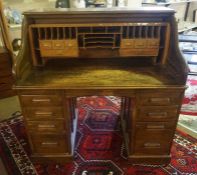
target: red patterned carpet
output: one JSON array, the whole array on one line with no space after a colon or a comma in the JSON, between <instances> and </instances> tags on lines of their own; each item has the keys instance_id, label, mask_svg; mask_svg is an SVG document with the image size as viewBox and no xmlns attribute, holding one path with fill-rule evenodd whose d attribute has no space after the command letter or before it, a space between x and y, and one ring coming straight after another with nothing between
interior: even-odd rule
<instances>
[{"instance_id":1,"label":"red patterned carpet","mask_svg":"<svg viewBox=\"0 0 197 175\"><path fill-rule=\"evenodd\" d=\"M187 115L197 116L197 76L195 75L190 75L188 76L187 85L188 87L185 92L185 97L183 101L181 112L182 114Z\"/></svg>"},{"instance_id":2,"label":"red patterned carpet","mask_svg":"<svg viewBox=\"0 0 197 175\"><path fill-rule=\"evenodd\" d=\"M135 165L133 166L129 165L126 159L124 143L121 135L119 119L119 99L114 97L90 97L86 98L78 98L78 113L79 119L75 155L75 159L72 163L63 165L55 164L33 164L29 158L29 147L23 121L23 117L19 114L16 113L12 119L0 123L0 155L10 175L79 175L156 175L164 175L168 174L179 175L197 175L197 141L193 138L180 132L177 132L174 139L172 150L172 162L166 167L146 165Z\"/></svg>"}]
</instances>

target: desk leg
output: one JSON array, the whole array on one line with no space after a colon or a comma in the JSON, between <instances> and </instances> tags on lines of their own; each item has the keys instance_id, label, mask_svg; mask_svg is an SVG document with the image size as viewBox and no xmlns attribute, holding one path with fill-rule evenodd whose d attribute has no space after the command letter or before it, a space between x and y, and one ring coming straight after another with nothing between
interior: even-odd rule
<instances>
[{"instance_id":1,"label":"desk leg","mask_svg":"<svg viewBox=\"0 0 197 175\"><path fill-rule=\"evenodd\" d=\"M71 127L70 125L71 129L71 132L75 131L74 130L73 122L76 118L76 111L75 111L77 106L76 105L77 102L76 101L77 99L73 97L74 98L70 98L69 101L69 105L70 105L69 109L70 107L71 117L70 115L71 119Z\"/></svg>"},{"instance_id":2,"label":"desk leg","mask_svg":"<svg viewBox=\"0 0 197 175\"><path fill-rule=\"evenodd\" d=\"M71 155L72 157L74 153L75 142L77 126L77 119L75 111L76 103L76 98L74 97L65 97L64 100L64 115L66 122L68 138L67 142L69 146L69 151Z\"/></svg>"},{"instance_id":3,"label":"desk leg","mask_svg":"<svg viewBox=\"0 0 197 175\"><path fill-rule=\"evenodd\" d=\"M131 136L132 126L131 120L133 108L132 104L132 100L133 102L132 98L128 97L124 97L122 98L121 111L121 116L120 114L121 120L121 125L124 138L126 150L127 150L127 154L130 155L131 149L132 151L131 139L130 140Z\"/></svg>"}]
</instances>

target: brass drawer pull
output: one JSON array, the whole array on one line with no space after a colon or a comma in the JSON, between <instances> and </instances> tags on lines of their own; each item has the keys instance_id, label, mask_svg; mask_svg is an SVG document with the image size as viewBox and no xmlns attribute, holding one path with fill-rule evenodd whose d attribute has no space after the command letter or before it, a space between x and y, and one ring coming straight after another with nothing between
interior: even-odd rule
<instances>
[{"instance_id":1,"label":"brass drawer pull","mask_svg":"<svg viewBox=\"0 0 197 175\"><path fill-rule=\"evenodd\" d=\"M55 125L44 125L40 124L39 123L38 128L55 128Z\"/></svg>"},{"instance_id":2,"label":"brass drawer pull","mask_svg":"<svg viewBox=\"0 0 197 175\"><path fill-rule=\"evenodd\" d=\"M149 129L165 129L165 125L147 125L146 128Z\"/></svg>"},{"instance_id":3,"label":"brass drawer pull","mask_svg":"<svg viewBox=\"0 0 197 175\"><path fill-rule=\"evenodd\" d=\"M159 143L146 143L145 142L144 147L160 147L162 145Z\"/></svg>"},{"instance_id":4,"label":"brass drawer pull","mask_svg":"<svg viewBox=\"0 0 197 175\"><path fill-rule=\"evenodd\" d=\"M147 114L149 116L147 117L158 118L163 118L167 117L167 112L151 112Z\"/></svg>"},{"instance_id":5,"label":"brass drawer pull","mask_svg":"<svg viewBox=\"0 0 197 175\"><path fill-rule=\"evenodd\" d=\"M34 98L36 99L32 99L32 102L51 102L51 99L38 99Z\"/></svg>"},{"instance_id":6,"label":"brass drawer pull","mask_svg":"<svg viewBox=\"0 0 197 175\"><path fill-rule=\"evenodd\" d=\"M52 116L54 114L51 112L35 112L35 115L38 116Z\"/></svg>"},{"instance_id":7,"label":"brass drawer pull","mask_svg":"<svg viewBox=\"0 0 197 175\"><path fill-rule=\"evenodd\" d=\"M42 142L41 145L45 146L46 145L58 145L58 142Z\"/></svg>"},{"instance_id":8,"label":"brass drawer pull","mask_svg":"<svg viewBox=\"0 0 197 175\"><path fill-rule=\"evenodd\" d=\"M153 103L163 102L168 103L170 102L170 98L150 98L150 102Z\"/></svg>"},{"instance_id":9,"label":"brass drawer pull","mask_svg":"<svg viewBox=\"0 0 197 175\"><path fill-rule=\"evenodd\" d=\"M48 44L43 44L44 47L50 47L50 45Z\"/></svg>"},{"instance_id":10,"label":"brass drawer pull","mask_svg":"<svg viewBox=\"0 0 197 175\"><path fill-rule=\"evenodd\" d=\"M56 48L57 47L63 46L60 44L55 44Z\"/></svg>"}]
</instances>

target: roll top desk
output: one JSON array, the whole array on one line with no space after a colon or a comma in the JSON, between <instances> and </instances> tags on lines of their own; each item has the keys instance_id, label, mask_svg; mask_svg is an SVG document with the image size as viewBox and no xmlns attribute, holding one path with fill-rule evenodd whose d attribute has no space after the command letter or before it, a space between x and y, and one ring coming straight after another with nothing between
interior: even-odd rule
<instances>
[{"instance_id":1,"label":"roll top desk","mask_svg":"<svg viewBox=\"0 0 197 175\"><path fill-rule=\"evenodd\" d=\"M134 10L128 9L82 9L46 10L25 12L22 30L22 47L13 68L15 74L16 82L14 89L16 89L20 99L29 141L31 148L31 157L33 161L56 162L67 162L72 160L75 141L77 119L75 112L76 98L82 96L119 96L122 100L120 117L129 163L167 164L170 160L170 150L184 93L188 69L178 47L176 22L174 18L174 11L169 8L142 8Z\"/></svg>"}]
</instances>

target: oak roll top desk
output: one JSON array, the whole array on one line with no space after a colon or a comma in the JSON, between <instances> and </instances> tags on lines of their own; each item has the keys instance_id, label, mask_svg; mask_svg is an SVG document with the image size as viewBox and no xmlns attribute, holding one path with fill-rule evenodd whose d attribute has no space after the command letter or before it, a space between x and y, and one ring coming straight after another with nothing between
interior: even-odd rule
<instances>
[{"instance_id":1,"label":"oak roll top desk","mask_svg":"<svg viewBox=\"0 0 197 175\"><path fill-rule=\"evenodd\" d=\"M170 160L170 151L184 93L188 69L178 47L177 34L177 28L173 10L163 7L151 8L146 7L133 10L125 8L105 9L74 9L52 10L42 10L25 12L22 30L22 46L13 68L16 81L15 89L16 89L20 99L29 141L31 148L31 158L35 161L45 161L66 162L72 160L75 142L76 122L75 108L76 98L82 96L117 96L122 99L121 116L121 124L128 156L128 161L132 163L167 164Z\"/></svg>"}]
</instances>

